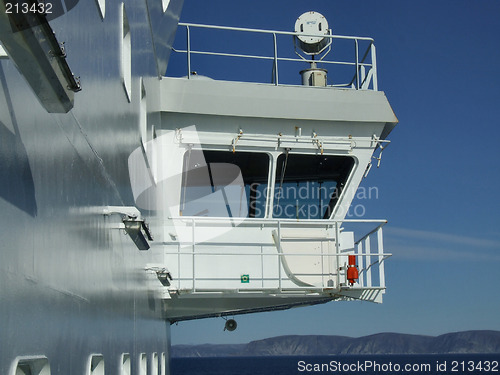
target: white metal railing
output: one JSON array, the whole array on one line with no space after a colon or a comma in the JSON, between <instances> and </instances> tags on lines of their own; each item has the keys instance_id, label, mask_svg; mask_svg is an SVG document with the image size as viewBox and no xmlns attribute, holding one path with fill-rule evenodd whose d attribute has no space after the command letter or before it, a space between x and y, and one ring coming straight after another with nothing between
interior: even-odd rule
<instances>
[{"instance_id":1,"label":"white metal railing","mask_svg":"<svg viewBox=\"0 0 500 375\"><path fill-rule=\"evenodd\" d=\"M182 223L193 233L190 239L177 242L177 253L168 250L171 262L166 265L172 273L173 280L171 288L181 293L246 293L287 293L304 294L328 292L342 294L342 290L363 289L385 290L384 261L393 254L384 253L382 227L386 224L386 220L346 220L342 222L329 220L313 220L299 221L288 219L246 219L236 227L231 226L232 219L222 218L183 217L172 219ZM259 238L253 237L247 240L233 241L241 236L237 233L232 237L217 237L198 243L196 239L196 231L218 228L228 224L228 232L237 228L244 231L249 228L260 229L262 234ZM354 243L354 247L342 248L341 224L374 223L375 228ZM283 252L282 245L287 242L309 244L313 242L328 242L333 245L326 251ZM322 272L305 272L293 273L287 263L294 257L299 257L300 262L310 258L322 264L317 266ZM252 284L245 285L240 277L227 274L242 263L254 264L251 277ZM347 278L347 255L356 255L358 261L359 279L353 286L349 285ZM316 236L292 238L285 238L282 230L324 230L325 237ZM373 247L370 243L375 233L377 240ZM223 263L225 272L215 269ZM325 266L333 261L334 269ZM378 273L374 275L371 270L378 268ZM317 282L308 282L312 278ZM274 240L271 233L275 233Z\"/></svg>"},{"instance_id":2,"label":"white metal railing","mask_svg":"<svg viewBox=\"0 0 500 375\"><path fill-rule=\"evenodd\" d=\"M325 59L326 55L330 57L336 54L336 49L331 53L326 54L319 60L314 60L314 58L306 58L301 55L298 57L285 57L279 54L282 50L290 50L289 47L285 49L282 44L278 45L278 37L283 36L318 36L300 33L279 31L207 25L188 23L179 23L179 28L185 28L186 32L186 44L185 49L173 49L174 52L186 54L187 73L187 77L191 79L192 73L192 56L196 55L228 57L257 60L265 60L272 61L272 77L271 81L276 85L281 85L279 74L281 63L285 62L302 63L306 62L311 63L320 63L326 66L339 66L352 67L351 76L350 80L330 85L336 87L345 87L357 89L370 89L376 91L378 90L376 57L376 49L372 38L336 35L321 35L327 38L340 42L347 42L353 44L353 51L348 61L342 60ZM207 48L206 50L197 50L192 47L192 29L217 30L221 30L229 32L249 33L258 34L266 34L272 36L272 47L273 55L256 55L248 53L220 52L211 51ZM288 46L292 45L288 39Z\"/></svg>"}]
</instances>

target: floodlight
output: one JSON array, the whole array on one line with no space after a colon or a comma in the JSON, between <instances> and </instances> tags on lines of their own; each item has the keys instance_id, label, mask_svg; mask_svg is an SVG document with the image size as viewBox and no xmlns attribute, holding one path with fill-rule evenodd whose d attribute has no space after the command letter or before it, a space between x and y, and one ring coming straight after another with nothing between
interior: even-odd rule
<instances>
[{"instance_id":1,"label":"floodlight","mask_svg":"<svg viewBox=\"0 0 500 375\"><path fill-rule=\"evenodd\" d=\"M297 19L295 25L296 41L299 47L305 54L312 55L316 55L322 53L331 43L331 38L327 38L326 36L331 35L331 31L328 27L328 23L325 17L319 13L314 11L310 11L303 14Z\"/></svg>"}]
</instances>

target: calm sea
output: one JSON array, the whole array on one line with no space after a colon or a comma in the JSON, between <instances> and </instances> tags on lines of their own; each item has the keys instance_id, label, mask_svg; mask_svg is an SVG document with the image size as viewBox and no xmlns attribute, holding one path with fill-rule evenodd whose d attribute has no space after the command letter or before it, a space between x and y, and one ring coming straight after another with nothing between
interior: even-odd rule
<instances>
[{"instance_id":1,"label":"calm sea","mask_svg":"<svg viewBox=\"0 0 500 375\"><path fill-rule=\"evenodd\" d=\"M397 374L401 375L416 374L442 375L447 374L500 374L500 354L454 354L450 355L374 355L316 356L268 357L234 357L212 358L173 358L171 364L171 375L279 375L302 374Z\"/></svg>"}]
</instances>

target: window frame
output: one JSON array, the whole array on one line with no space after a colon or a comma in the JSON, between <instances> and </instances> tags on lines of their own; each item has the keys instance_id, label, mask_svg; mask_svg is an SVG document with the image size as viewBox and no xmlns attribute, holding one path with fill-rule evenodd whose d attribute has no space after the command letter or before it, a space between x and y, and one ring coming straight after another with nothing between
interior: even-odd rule
<instances>
[{"instance_id":1,"label":"window frame","mask_svg":"<svg viewBox=\"0 0 500 375\"><path fill-rule=\"evenodd\" d=\"M350 169L346 174L343 187L334 205L330 208L331 212L329 216L318 219L304 218L298 218L302 221L313 220L331 220L336 214L342 204L343 199L354 175L357 169L359 162L358 158L355 155L342 153L324 153L320 154L316 152L312 153L298 152L293 152L293 148L288 151L290 155L309 156L340 157L350 158L352 162ZM275 166L272 178L273 183L271 193L272 197L269 209L269 218L280 220L285 220L290 219L297 220L296 218L276 217L274 216L275 206L276 190L279 183L278 174L279 165L278 162L279 157L286 154L286 149L278 153L274 153L273 155Z\"/></svg>"},{"instance_id":2,"label":"window frame","mask_svg":"<svg viewBox=\"0 0 500 375\"><path fill-rule=\"evenodd\" d=\"M237 216L231 216L231 218L238 218L246 220L260 220L268 218L270 213L270 197L272 194L272 189L273 183L272 179L273 173L274 157L273 153L261 150L248 149L240 148L234 152L225 148L217 148L202 146L204 147L191 147L184 152L182 156L182 171L179 201L180 216L184 216L183 211L184 199L185 195L184 188L185 190L186 156L190 151L213 152L218 152L230 154L236 154L240 153L266 155L267 157L267 166L266 185L263 190L267 193L263 204L264 214L260 217L251 217L247 216L243 217ZM247 196L248 208L248 212L250 212L250 197ZM208 216L205 218L219 218L222 216ZM232 164L237 166L236 164L228 162L228 164ZM204 157L206 163L209 164L206 160ZM243 172L241 177L244 177ZM245 187L250 185L245 185Z\"/></svg>"}]
</instances>

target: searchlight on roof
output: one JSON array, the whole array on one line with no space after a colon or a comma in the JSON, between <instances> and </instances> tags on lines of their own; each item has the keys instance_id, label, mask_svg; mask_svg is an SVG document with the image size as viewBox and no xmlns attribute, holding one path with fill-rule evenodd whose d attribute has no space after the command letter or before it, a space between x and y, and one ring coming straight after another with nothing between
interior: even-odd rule
<instances>
[{"instance_id":1,"label":"searchlight on roof","mask_svg":"<svg viewBox=\"0 0 500 375\"><path fill-rule=\"evenodd\" d=\"M328 36L332 35L332 32L325 17L317 12L311 11L303 14L296 20L294 32L298 34L294 38L296 54L306 61L310 63L310 68L301 71L302 80L302 84L308 86L327 86L327 69L318 68L315 59L316 56L323 55L319 60L320 61L330 52L331 48L332 39ZM312 61L308 60L297 51L297 47L305 54L311 56Z\"/></svg>"}]
</instances>

